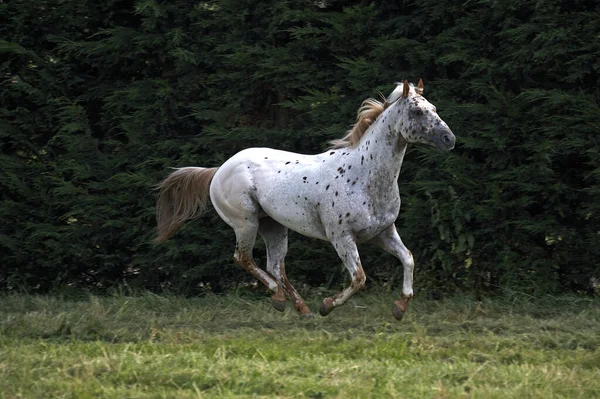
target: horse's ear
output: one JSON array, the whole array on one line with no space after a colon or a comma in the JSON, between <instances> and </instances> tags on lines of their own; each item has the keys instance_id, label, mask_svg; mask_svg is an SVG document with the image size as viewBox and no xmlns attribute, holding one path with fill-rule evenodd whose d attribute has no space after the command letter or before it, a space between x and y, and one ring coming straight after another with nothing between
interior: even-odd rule
<instances>
[{"instance_id":1,"label":"horse's ear","mask_svg":"<svg viewBox=\"0 0 600 399\"><path fill-rule=\"evenodd\" d=\"M409 91L409 85L408 80L405 80L403 84L403 94L402 94L404 98L408 97Z\"/></svg>"},{"instance_id":2,"label":"horse's ear","mask_svg":"<svg viewBox=\"0 0 600 399\"><path fill-rule=\"evenodd\" d=\"M421 77L420 79L417 86L417 91L416 89L417 94L422 95L423 93L423 82Z\"/></svg>"}]
</instances>

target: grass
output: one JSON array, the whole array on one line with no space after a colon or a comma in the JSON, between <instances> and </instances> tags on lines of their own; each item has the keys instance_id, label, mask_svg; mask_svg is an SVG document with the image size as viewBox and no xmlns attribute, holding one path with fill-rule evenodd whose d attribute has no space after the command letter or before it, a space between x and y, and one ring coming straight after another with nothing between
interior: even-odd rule
<instances>
[{"instance_id":1,"label":"grass","mask_svg":"<svg viewBox=\"0 0 600 399\"><path fill-rule=\"evenodd\" d=\"M0 398L195 398L199 397L414 398L442 398L465 397L488 398L600 398L600 300L580 297L536 298L518 295L479 302L464 297L438 301L413 300L404 321L396 322L390 313L393 297L383 294L360 294L325 318L302 321L289 308L282 314L271 309L268 299L236 295L191 299L145 293L132 297L120 294L106 297L89 296L75 300L52 296L6 295L0 298ZM319 309L316 299L310 305L313 310Z\"/></svg>"}]
</instances>

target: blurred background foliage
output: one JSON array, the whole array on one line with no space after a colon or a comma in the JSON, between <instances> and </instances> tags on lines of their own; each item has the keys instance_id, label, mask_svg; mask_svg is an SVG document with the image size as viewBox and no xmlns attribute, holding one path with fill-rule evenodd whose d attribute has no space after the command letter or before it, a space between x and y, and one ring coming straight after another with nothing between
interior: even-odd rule
<instances>
[{"instance_id":1,"label":"blurred background foliage","mask_svg":"<svg viewBox=\"0 0 600 399\"><path fill-rule=\"evenodd\" d=\"M0 3L0 290L48 291L69 286L104 290L122 284L159 291L166 289L195 296L205 290L224 291L252 279L232 262L234 235L214 212L186 225L170 242L155 247L150 241L154 233L154 186L169 173L169 167L219 165L242 148L264 146L304 153L320 152L351 125L362 99L390 93L396 81L425 79L425 95L457 135L457 146L450 155L417 145L410 147L399 179L403 204L397 224L404 241L416 256L415 286L417 295L444 295L461 290L481 295L514 288L531 294L565 292L594 293L600 278L600 105L600 4L594 0L368 1L234 0L199 1L119 0L93 1L15 0ZM346 274L329 244L292 234L287 264L288 274L295 283L330 287L345 284ZM398 261L366 245L360 248L368 278L396 290L403 277ZM265 256L260 243L256 254Z\"/></svg>"}]
</instances>

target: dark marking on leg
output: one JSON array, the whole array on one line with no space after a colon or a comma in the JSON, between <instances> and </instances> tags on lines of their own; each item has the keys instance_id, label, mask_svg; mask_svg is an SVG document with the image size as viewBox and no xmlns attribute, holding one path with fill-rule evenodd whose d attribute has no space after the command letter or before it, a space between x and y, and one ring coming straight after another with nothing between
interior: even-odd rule
<instances>
[{"instance_id":1,"label":"dark marking on leg","mask_svg":"<svg viewBox=\"0 0 600 399\"><path fill-rule=\"evenodd\" d=\"M280 269L284 288L294 307L299 314L300 312L300 318L314 317L314 315L306 305L301 297L291 284L288 279L286 274L285 269L284 263L282 263Z\"/></svg>"},{"instance_id":2,"label":"dark marking on leg","mask_svg":"<svg viewBox=\"0 0 600 399\"><path fill-rule=\"evenodd\" d=\"M365 285L366 279L365 273L364 272L362 268L362 266L360 266L357 270L352 282L352 286L359 290L363 289Z\"/></svg>"},{"instance_id":3,"label":"dark marking on leg","mask_svg":"<svg viewBox=\"0 0 600 399\"><path fill-rule=\"evenodd\" d=\"M319 310L320 315L324 317L328 315L333 309L334 307L332 298L325 298L322 303Z\"/></svg>"}]
</instances>

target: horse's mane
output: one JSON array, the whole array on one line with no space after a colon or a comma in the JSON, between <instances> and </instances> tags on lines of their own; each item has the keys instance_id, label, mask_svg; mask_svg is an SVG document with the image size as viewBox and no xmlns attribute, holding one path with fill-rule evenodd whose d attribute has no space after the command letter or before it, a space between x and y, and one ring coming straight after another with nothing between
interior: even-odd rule
<instances>
[{"instance_id":1,"label":"horse's mane","mask_svg":"<svg viewBox=\"0 0 600 399\"><path fill-rule=\"evenodd\" d=\"M387 98L380 93L382 101L371 98L364 100L357 112L357 121L352 128L348 130L345 136L340 139L330 141L330 149L351 148L356 146L369 127L374 123L378 116L382 114L388 107L402 96L407 97L408 87L403 95L404 83L396 83L397 87ZM422 95L423 88L421 79L417 88L405 81L405 84L411 89L415 89L417 95Z\"/></svg>"},{"instance_id":2,"label":"horse's mane","mask_svg":"<svg viewBox=\"0 0 600 399\"><path fill-rule=\"evenodd\" d=\"M382 96L382 101L371 98L364 100L357 112L357 120L353 127L347 131L346 135L340 139L330 141L331 149L337 149L341 148L354 147L358 144L361 138L365 133L370 125L372 125L379 115L392 104Z\"/></svg>"}]
</instances>

